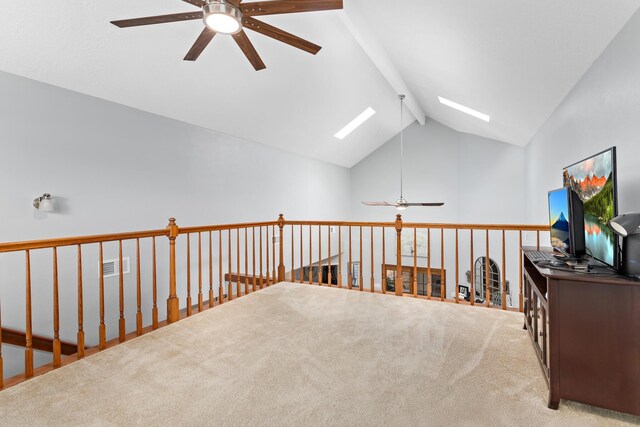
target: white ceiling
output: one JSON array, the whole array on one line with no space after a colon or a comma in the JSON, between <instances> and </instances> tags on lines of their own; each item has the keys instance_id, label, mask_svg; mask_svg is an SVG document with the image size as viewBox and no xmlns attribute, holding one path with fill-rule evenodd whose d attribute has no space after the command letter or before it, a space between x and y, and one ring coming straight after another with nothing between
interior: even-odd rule
<instances>
[{"instance_id":1,"label":"white ceiling","mask_svg":"<svg viewBox=\"0 0 640 427\"><path fill-rule=\"evenodd\" d=\"M351 0L351 5L358 8L351 13L360 13L375 30L378 39L427 115L459 131L475 134L522 146L529 142L568 93L640 6L638 0L408 0L391 4L388 0ZM487 123L440 105L438 95L490 115L491 122Z\"/></svg>"},{"instance_id":2,"label":"white ceiling","mask_svg":"<svg viewBox=\"0 0 640 427\"><path fill-rule=\"evenodd\" d=\"M380 58L369 58L338 13L360 15L352 21L371 29L369 40L387 54L412 98L427 115L456 129L524 146L640 5L636 0L521 0L405 0L399 3L380 0L345 0L346 12L329 12L263 17L265 21L323 46L316 57L255 33L247 32L268 68L256 73L233 41L226 37L216 37L196 63L181 61L202 29L201 21L193 21L125 29L109 25L110 20L198 10L179 0L111 0L107 1L63 0L40 2L34 8L22 0L3 0L0 9L0 66L1 70L179 120L345 166L350 167L391 138L398 130L397 81L390 80L388 70L379 71ZM489 125L437 104L438 94L492 115ZM344 141L335 140L334 134L370 105L379 113Z\"/></svg>"}]
</instances>

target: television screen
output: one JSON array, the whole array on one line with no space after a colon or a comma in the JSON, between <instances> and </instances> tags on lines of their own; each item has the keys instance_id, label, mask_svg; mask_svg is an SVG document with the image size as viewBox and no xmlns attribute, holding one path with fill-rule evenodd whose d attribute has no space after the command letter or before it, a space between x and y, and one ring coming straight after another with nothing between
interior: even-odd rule
<instances>
[{"instance_id":1,"label":"television screen","mask_svg":"<svg viewBox=\"0 0 640 427\"><path fill-rule=\"evenodd\" d=\"M605 151L565 168L563 172L564 186L573 189L584 203L585 241L587 252L592 257L617 269L617 240L608 222L617 215L616 164L616 149L614 147Z\"/></svg>"},{"instance_id":2,"label":"television screen","mask_svg":"<svg viewBox=\"0 0 640 427\"><path fill-rule=\"evenodd\" d=\"M562 189L556 190L548 192L549 202L549 217L551 233L551 246L561 252L570 253L570 237L568 191L567 187Z\"/></svg>"}]
</instances>

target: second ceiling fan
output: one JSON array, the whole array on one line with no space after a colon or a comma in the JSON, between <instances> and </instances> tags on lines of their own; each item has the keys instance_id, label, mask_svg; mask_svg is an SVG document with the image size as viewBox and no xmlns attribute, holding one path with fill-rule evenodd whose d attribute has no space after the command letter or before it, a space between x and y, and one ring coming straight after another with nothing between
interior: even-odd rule
<instances>
[{"instance_id":1,"label":"second ceiling fan","mask_svg":"<svg viewBox=\"0 0 640 427\"><path fill-rule=\"evenodd\" d=\"M114 21L110 22L121 28L203 19L205 25L204 29L184 58L188 61L195 61L217 34L231 35L256 71L267 68L246 34L244 27L312 54L316 55L322 47L254 18L258 16L343 9L343 0L279 0L244 3L240 0L181 0L203 10L196 12L189 12Z\"/></svg>"},{"instance_id":2,"label":"second ceiling fan","mask_svg":"<svg viewBox=\"0 0 640 427\"><path fill-rule=\"evenodd\" d=\"M390 207L394 207L400 210L404 210L409 207L415 206L430 207L439 207L445 204L442 202L432 202L410 203L403 198L404 162L403 125L403 107L405 95L399 95L400 103L400 155L401 159L400 180L400 198L395 203L385 202L361 202L367 206Z\"/></svg>"}]
</instances>

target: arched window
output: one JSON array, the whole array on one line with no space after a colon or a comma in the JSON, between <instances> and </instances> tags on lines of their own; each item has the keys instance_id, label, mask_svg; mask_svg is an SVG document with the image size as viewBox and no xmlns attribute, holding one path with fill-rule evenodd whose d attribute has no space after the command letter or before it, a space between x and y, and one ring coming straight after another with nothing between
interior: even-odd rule
<instances>
[{"instance_id":1,"label":"arched window","mask_svg":"<svg viewBox=\"0 0 640 427\"><path fill-rule=\"evenodd\" d=\"M482 299L486 298L487 285L489 286L489 289L491 297L491 305L502 306L501 274L497 263L492 259L489 258L489 273L488 275L489 283L487 284L487 264L486 257L480 257L475 261L474 268L474 286L476 291L476 295ZM509 284L507 281L507 305L510 305Z\"/></svg>"}]
</instances>

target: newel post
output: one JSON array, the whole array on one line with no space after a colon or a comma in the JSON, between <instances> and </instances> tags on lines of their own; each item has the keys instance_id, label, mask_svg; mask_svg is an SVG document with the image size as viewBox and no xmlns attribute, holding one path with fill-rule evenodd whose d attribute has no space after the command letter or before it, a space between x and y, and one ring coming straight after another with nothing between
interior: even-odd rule
<instances>
[{"instance_id":1,"label":"newel post","mask_svg":"<svg viewBox=\"0 0 640 427\"><path fill-rule=\"evenodd\" d=\"M284 215L280 214L278 218L278 227L280 230L280 235L278 236L278 240L280 248L280 262L278 265L278 283L284 282L284 245L282 244L284 240L282 236L284 236Z\"/></svg>"},{"instance_id":2,"label":"newel post","mask_svg":"<svg viewBox=\"0 0 640 427\"><path fill-rule=\"evenodd\" d=\"M403 229L402 216L399 214L397 214L395 223L395 227L397 234L397 239L396 256L397 262L396 268L395 289L395 295L399 296L403 296L403 283L402 266L401 241L402 227Z\"/></svg>"},{"instance_id":3,"label":"newel post","mask_svg":"<svg viewBox=\"0 0 640 427\"><path fill-rule=\"evenodd\" d=\"M179 320L179 300L177 296L176 275L176 254L175 243L176 239L179 234L179 228L176 224L175 218L170 218L167 228L170 247L169 282L169 297L167 301L167 323L172 323Z\"/></svg>"},{"instance_id":4,"label":"newel post","mask_svg":"<svg viewBox=\"0 0 640 427\"><path fill-rule=\"evenodd\" d=\"M280 214L278 219L279 235L279 257L278 274L278 278L277 282L279 283L285 281L285 276L284 253L283 240L284 232L285 220L283 214Z\"/></svg>"}]
</instances>

